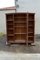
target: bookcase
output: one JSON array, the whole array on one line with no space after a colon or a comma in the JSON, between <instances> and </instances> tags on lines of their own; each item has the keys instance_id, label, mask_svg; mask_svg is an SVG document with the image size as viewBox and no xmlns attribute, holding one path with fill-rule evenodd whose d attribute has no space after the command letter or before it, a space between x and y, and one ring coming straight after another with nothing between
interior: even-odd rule
<instances>
[{"instance_id":1,"label":"bookcase","mask_svg":"<svg viewBox=\"0 0 40 60\"><path fill-rule=\"evenodd\" d=\"M30 43L34 43L34 36L35 24L35 13L10 13L12 14L8 13L10 14L6 14L6 21L7 33L7 42L10 43L26 43L26 44Z\"/></svg>"}]
</instances>

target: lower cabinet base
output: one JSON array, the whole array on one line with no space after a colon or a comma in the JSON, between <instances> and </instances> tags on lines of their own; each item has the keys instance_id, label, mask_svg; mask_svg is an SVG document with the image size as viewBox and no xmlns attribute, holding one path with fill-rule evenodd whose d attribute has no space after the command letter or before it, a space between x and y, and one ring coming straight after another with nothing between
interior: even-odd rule
<instances>
[{"instance_id":1,"label":"lower cabinet base","mask_svg":"<svg viewBox=\"0 0 40 60\"><path fill-rule=\"evenodd\" d=\"M25 40L21 41L20 42L18 41L6 41L6 45L9 45L7 46L14 44L24 44L29 46L30 45L35 42L31 41L27 41L29 42L27 44Z\"/></svg>"}]
</instances>

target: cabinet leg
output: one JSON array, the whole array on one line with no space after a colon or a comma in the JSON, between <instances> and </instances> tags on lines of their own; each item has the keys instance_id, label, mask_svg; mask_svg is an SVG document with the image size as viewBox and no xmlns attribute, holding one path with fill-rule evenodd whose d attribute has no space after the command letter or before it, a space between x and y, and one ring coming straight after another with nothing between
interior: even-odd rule
<instances>
[{"instance_id":1,"label":"cabinet leg","mask_svg":"<svg viewBox=\"0 0 40 60\"><path fill-rule=\"evenodd\" d=\"M25 44L28 46L28 43Z\"/></svg>"},{"instance_id":2,"label":"cabinet leg","mask_svg":"<svg viewBox=\"0 0 40 60\"><path fill-rule=\"evenodd\" d=\"M11 44L10 43L6 41L6 46L10 46Z\"/></svg>"}]
</instances>

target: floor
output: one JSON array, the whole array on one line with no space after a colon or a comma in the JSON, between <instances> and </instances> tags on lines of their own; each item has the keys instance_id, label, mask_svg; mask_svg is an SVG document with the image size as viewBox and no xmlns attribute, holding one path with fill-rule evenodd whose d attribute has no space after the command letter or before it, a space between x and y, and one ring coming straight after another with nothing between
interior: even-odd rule
<instances>
[{"instance_id":1,"label":"floor","mask_svg":"<svg viewBox=\"0 0 40 60\"><path fill-rule=\"evenodd\" d=\"M35 43L33 44L36 46L30 46L24 45L14 44L10 46L6 46L6 37L4 36L0 38L0 51L8 52L17 53L26 53L24 54L31 53L40 53L40 39L38 38L39 39L35 39Z\"/></svg>"},{"instance_id":2,"label":"floor","mask_svg":"<svg viewBox=\"0 0 40 60\"><path fill-rule=\"evenodd\" d=\"M5 52L1 52L0 56L0 60L40 60L40 55L38 54L16 54Z\"/></svg>"},{"instance_id":3,"label":"floor","mask_svg":"<svg viewBox=\"0 0 40 60\"><path fill-rule=\"evenodd\" d=\"M2 37L0 37L0 60L30 60L28 59L33 60L40 60L40 38L36 39L35 40L35 46L31 46L21 45L15 44L17 45L14 44L10 46L6 46L5 42L6 44L6 37L4 36Z\"/></svg>"}]
</instances>

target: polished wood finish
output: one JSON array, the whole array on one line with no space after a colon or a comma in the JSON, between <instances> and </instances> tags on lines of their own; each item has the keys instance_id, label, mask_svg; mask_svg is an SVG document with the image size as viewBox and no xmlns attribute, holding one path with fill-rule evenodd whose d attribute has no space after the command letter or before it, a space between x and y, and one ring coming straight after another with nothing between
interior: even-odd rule
<instances>
[{"instance_id":1,"label":"polished wood finish","mask_svg":"<svg viewBox=\"0 0 40 60\"><path fill-rule=\"evenodd\" d=\"M35 15L35 13L15 13L13 14L6 14L6 19L7 31L7 42L14 43L27 43L25 44L29 43L33 43L34 41L34 27L35 29L34 24L35 20L34 22L35 17L34 19Z\"/></svg>"}]
</instances>

